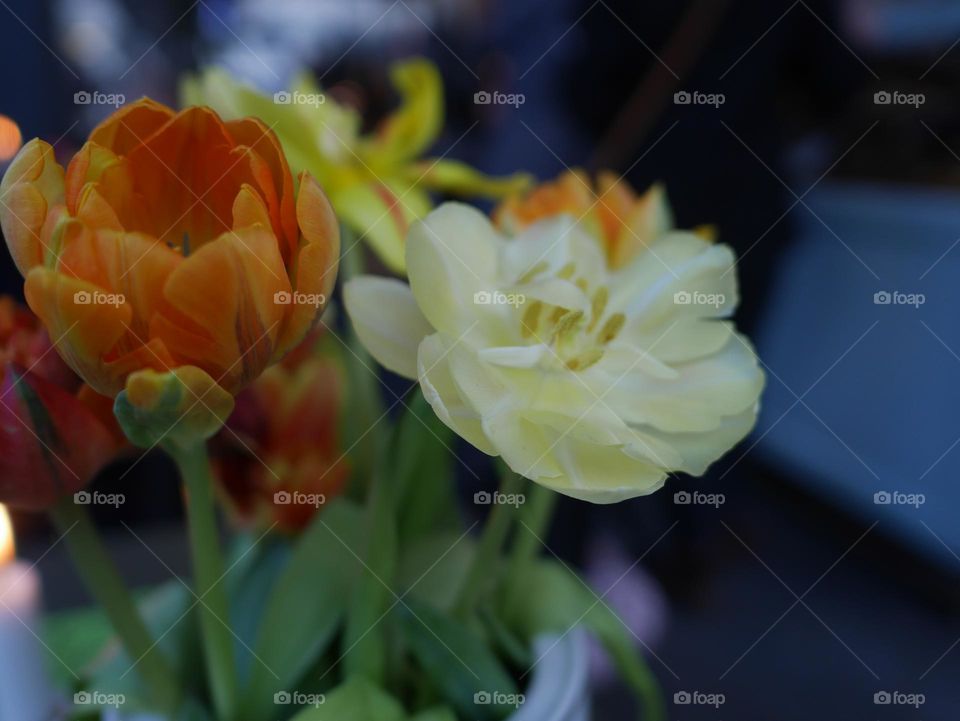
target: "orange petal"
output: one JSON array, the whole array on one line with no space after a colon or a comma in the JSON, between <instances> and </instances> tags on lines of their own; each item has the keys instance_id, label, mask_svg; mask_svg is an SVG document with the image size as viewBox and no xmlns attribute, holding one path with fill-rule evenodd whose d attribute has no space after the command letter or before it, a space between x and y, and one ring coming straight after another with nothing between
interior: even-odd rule
<instances>
[{"instance_id":1,"label":"orange petal","mask_svg":"<svg viewBox=\"0 0 960 721\"><path fill-rule=\"evenodd\" d=\"M285 263L289 264L294 256L298 245L299 233L297 225L293 179L285 154L274 132L257 118L245 118L225 123L228 131L238 144L248 146L264 159L271 171L274 184L280 195L278 236L285 240L281 245Z\"/></svg>"},{"instance_id":2,"label":"orange petal","mask_svg":"<svg viewBox=\"0 0 960 721\"><path fill-rule=\"evenodd\" d=\"M299 180L300 188L297 200L297 216L303 239L291 276L294 280L293 289L303 297L322 299L319 304L301 303L290 305L290 312L286 317L273 360L279 359L301 341L318 320L335 284L340 251L339 225L332 207L319 185L309 173L302 173Z\"/></svg>"},{"instance_id":3,"label":"orange petal","mask_svg":"<svg viewBox=\"0 0 960 721\"><path fill-rule=\"evenodd\" d=\"M52 269L37 266L27 273L25 285L25 295L30 308L40 317L58 351L71 368L99 393L110 396L116 395L123 386L122 380L115 377L103 360L127 331L133 315L131 306L126 303L91 303L95 293L105 293L103 289L87 281L65 275Z\"/></svg>"},{"instance_id":4,"label":"orange petal","mask_svg":"<svg viewBox=\"0 0 960 721\"><path fill-rule=\"evenodd\" d=\"M260 227L249 227L226 233L198 250L180 264L168 279L163 292L166 304L151 322L151 337L161 338L171 353L186 365L196 365L209 373L224 387L233 392L260 374L270 361L280 333L281 324L290 306L275 302L279 294L290 294L290 286L275 237L270 230Z\"/></svg>"},{"instance_id":5,"label":"orange petal","mask_svg":"<svg viewBox=\"0 0 960 721\"><path fill-rule=\"evenodd\" d=\"M148 98L143 98L118 109L92 131L89 140L110 149L117 155L125 155L174 117L174 111L167 107Z\"/></svg>"}]
</instances>

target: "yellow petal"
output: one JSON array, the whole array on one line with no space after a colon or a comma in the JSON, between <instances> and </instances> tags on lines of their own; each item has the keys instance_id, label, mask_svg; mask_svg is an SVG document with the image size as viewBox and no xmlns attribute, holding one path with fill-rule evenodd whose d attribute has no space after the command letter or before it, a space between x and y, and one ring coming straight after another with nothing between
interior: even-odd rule
<instances>
[{"instance_id":1,"label":"yellow petal","mask_svg":"<svg viewBox=\"0 0 960 721\"><path fill-rule=\"evenodd\" d=\"M0 184L0 223L8 248L19 271L24 275L33 267L43 262L44 249L40 234L48 212L55 206L64 202L64 169L56 162L52 146L45 142L35 139L27 143L20 151L7 170Z\"/></svg>"},{"instance_id":2,"label":"yellow petal","mask_svg":"<svg viewBox=\"0 0 960 721\"><path fill-rule=\"evenodd\" d=\"M115 411L118 421L131 442L141 447L172 443L182 446L188 446L203 442L218 432L233 410L234 397L198 367L184 366L165 372L146 369L131 374L127 380L125 390L116 398Z\"/></svg>"}]
</instances>

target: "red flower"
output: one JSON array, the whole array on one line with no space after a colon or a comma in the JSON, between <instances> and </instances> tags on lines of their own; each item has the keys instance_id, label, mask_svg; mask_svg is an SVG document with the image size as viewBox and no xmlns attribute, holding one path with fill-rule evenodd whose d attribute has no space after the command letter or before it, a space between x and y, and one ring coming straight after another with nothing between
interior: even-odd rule
<instances>
[{"instance_id":1,"label":"red flower","mask_svg":"<svg viewBox=\"0 0 960 721\"><path fill-rule=\"evenodd\" d=\"M317 333L280 363L266 370L252 385L237 396L235 411L214 444L215 467L220 484L228 503L242 522L270 525L275 522L280 530L290 532L302 530L325 504L341 493L349 477L350 467L340 443L339 420L344 401L345 373L336 359L315 350Z\"/></svg>"},{"instance_id":2,"label":"red flower","mask_svg":"<svg viewBox=\"0 0 960 721\"><path fill-rule=\"evenodd\" d=\"M0 502L15 507L36 510L48 508L60 498L80 490L124 447L125 441L113 417L111 400L92 391L62 361L36 317L9 297L1 296L0 301Z\"/></svg>"}]
</instances>

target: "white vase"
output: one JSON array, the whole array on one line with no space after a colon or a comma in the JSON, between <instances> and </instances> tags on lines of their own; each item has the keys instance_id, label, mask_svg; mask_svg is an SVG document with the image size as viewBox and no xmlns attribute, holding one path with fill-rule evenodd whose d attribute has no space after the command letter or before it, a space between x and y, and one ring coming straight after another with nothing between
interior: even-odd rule
<instances>
[{"instance_id":1,"label":"white vase","mask_svg":"<svg viewBox=\"0 0 960 721\"><path fill-rule=\"evenodd\" d=\"M541 636L534 641L534 658L536 662L530 683L526 691L524 704L507 721L589 721L590 703L588 680L589 651L586 632L578 629L561 636Z\"/></svg>"},{"instance_id":2,"label":"white vase","mask_svg":"<svg viewBox=\"0 0 960 721\"><path fill-rule=\"evenodd\" d=\"M589 721L590 715L589 680L588 676L589 646L586 632L577 629L562 636L546 635L537 638L534 643L533 656L535 663L522 705L506 721ZM103 721L164 721L160 717L149 714L124 714L118 711L108 711L102 716Z\"/></svg>"}]
</instances>

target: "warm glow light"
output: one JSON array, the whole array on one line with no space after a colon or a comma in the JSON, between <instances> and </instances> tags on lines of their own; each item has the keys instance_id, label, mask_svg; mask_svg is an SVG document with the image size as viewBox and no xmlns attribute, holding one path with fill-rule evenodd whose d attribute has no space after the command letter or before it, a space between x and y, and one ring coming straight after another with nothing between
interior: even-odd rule
<instances>
[{"instance_id":1,"label":"warm glow light","mask_svg":"<svg viewBox=\"0 0 960 721\"><path fill-rule=\"evenodd\" d=\"M22 138L20 130L17 124L12 119L0 114L0 163L10 159L16 154L20 147L22 142Z\"/></svg>"},{"instance_id":2,"label":"warm glow light","mask_svg":"<svg viewBox=\"0 0 960 721\"><path fill-rule=\"evenodd\" d=\"M0 503L0 567L13 561L15 548L12 524L9 515L5 506Z\"/></svg>"}]
</instances>

